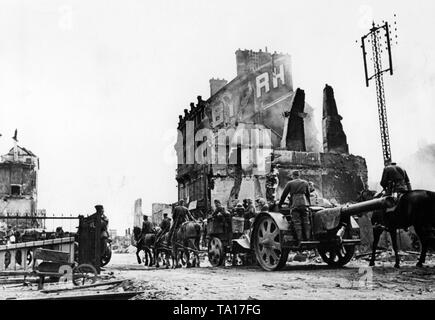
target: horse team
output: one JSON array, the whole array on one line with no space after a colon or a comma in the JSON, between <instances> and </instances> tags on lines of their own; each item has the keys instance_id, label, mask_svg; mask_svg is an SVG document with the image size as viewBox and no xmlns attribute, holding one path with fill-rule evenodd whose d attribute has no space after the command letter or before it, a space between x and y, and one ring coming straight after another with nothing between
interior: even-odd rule
<instances>
[{"instance_id":1,"label":"horse team","mask_svg":"<svg viewBox=\"0 0 435 320\"><path fill-rule=\"evenodd\" d=\"M143 234L141 228L137 227L133 227L133 234L137 247L136 255L138 263L141 264L142 260L139 253L143 251L145 256L143 261L146 266L153 266L160 267L160 260L162 259L163 265L169 269L171 262L173 268L180 268L182 264L188 267L200 267L200 259L199 257L201 236L203 228L202 224L196 221L186 221L175 231L175 235L170 240L170 232L162 234L158 227L151 233ZM192 263L190 260L191 252L193 256Z\"/></svg>"},{"instance_id":2,"label":"horse team","mask_svg":"<svg viewBox=\"0 0 435 320\"><path fill-rule=\"evenodd\" d=\"M386 231L391 234L392 246L395 253L395 267L400 268L400 258L397 245L396 233L398 229L408 230L409 227L413 227L421 243L421 252L416 267L422 267L425 261L428 248L435 249L435 192L423 190L414 190L405 194L399 199L395 209L389 212L383 210L373 212L372 219L374 240L370 262L370 266L374 266L377 246L382 232ZM168 269L172 260L172 268L181 268L180 262L188 267L200 267L200 261L199 257L201 236L203 235L204 225L196 221L187 221L182 224L171 241L169 233L158 236L159 232L158 227L154 233L142 234L141 228L135 227L133 231L137 249L136 255L138 263L142 263L139 254L142 250L145 254L144 265L159 267L160 258ZM366 201L372 199L375 193L365 189L360 195L357 201ZM193 256L192 263L190 259L191 252Z\"/></svg>"}]
</instances>

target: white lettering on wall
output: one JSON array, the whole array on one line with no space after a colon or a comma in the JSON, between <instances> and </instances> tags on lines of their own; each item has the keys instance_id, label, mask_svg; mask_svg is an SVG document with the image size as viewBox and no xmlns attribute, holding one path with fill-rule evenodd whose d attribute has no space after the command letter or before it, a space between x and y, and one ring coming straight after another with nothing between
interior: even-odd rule
<instances>
[{"instance_id":1,"label":"white lettering on wall","mask_svg":"<svg viewBox=\"0 0 435 320\"><path fill-rule=\"evenodd\" d=\"M283 64L279 66L279 72L277 72L277 68L275 68L273 76L273 88L277 88L278 86L278 79L281 80L281 85L284 85L285 83L284 65Z\"/></svg>"},{"instance_id":2,"label":"white lettering on wall","mask_svg":"<svg viewBox=\"0 0 435 320\"><path fill-rule=\"evenodd\" d=\"M262 94L261 90L264 86L265 90L265 93L269 92L270 88L269 83L269 74L266 72L256 77L256 84L257 98L260 98Z\"/></svg>"},{"instance_id":3,"label":"white lettering on wall","mask_svg":"<svg viewBox=\"0 0 435 320\"><path fill-rule=\"evenodd\" d=\"M270 82L270 77L268 72L262 73L263 74L257 76L256 79L256 84L257 98L261 97L263 93L261 88L264 88L264 93L268 93L270 90L270 86L272 85L273 88L277 88L280 85L285 85L285 71L284 64L282 64L275 68L274 69L271 76L272 80L272 84L271 85Z\"/></svg>"}]
</instances>

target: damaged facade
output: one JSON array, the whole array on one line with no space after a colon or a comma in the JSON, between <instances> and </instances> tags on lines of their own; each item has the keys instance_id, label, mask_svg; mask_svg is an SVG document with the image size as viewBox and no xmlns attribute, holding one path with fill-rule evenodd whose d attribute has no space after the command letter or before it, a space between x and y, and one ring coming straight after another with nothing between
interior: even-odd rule
<instances>
[{"instance_id":1,"label":"damaged facade","mask_svg":"<svg viewBox=\"0 0 435 320\"><path fill-rule=\"evenodd\" d=\"M15 143L15 146L5 155L1 156L0 167L0 215L5 216L36 216L45 211L37 211L37 179L39 167L39 158L29 150L23 147L19 146ZM26 220L13 219L9 220L0 220L5 223L11 226L16 226L21 228L38 227L43 227L43 221L37 220Z\"/></svg>"},{"instance_id":2,"label":"damaged facade","mask_svg":"<svg viewBox=\"0 0 435 320\"><path fill-rule=\"evenodd\" d=\"M335 199L339 204L355 200L356 194L367 185L367 170L365 160L361 157L349 154L346 138L337 109L332 88L327 85L324 91L323 114L323 146L318 140L318 131L314 122L313 108L305 101L305 91L300 88L294 89L293 84L290 55L264 51L236 50L237 76L231 82L221 79L210 79L210 99L204 100L199 95L196 103L192 103L179 118L178 130L179 134L176 146L178 165L176 178L178 183L178 199L184 198L190 203L194 201L197 213L205 214L214 207L213 200L218 199L229 208L247 198L253 199L261 197L271 201L278 199L288 179L289 173L295 169L299 170L303 178L313 182L319 197Z\"/></svg>"}]
</instances>

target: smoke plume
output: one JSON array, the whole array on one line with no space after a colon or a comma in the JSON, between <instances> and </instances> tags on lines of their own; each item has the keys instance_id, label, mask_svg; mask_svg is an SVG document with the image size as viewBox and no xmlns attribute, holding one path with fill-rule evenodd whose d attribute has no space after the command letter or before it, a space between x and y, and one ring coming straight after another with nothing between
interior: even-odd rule
<instances>
[{"instance_id":1,"label":"smoke plume","mask_svg":"<svg viewBox=\"0 0 435 320\"><path fill-rule=\"evenodd\" d=\"M411 183L413 189L422 189L434 191L435 189L435 144L429 144L419 148L418 151L413 154L404 160L402 163L403 166L406 170L410 179Z\"/></svg>"}]
</instances>

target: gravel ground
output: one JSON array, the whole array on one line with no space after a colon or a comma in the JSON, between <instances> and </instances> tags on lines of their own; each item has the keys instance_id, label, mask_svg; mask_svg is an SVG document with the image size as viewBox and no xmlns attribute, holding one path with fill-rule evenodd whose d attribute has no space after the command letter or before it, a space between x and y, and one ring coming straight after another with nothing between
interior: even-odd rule
<instances>
[{"instance_id":1,"label":"gravel ground","mask_svg":"<svg viewBox=\"0 0 435 320\"><path fill-rule=\"evenodd\" d=\"M113 272L116 277L121 276L132 280L135 286L143 289L147 292L135 298L144 299L260 299L349 299L365 300L388 299L435 299L435 261L428 261L427 267L420 269L415 267L415 261L403 261L401 269L394 269L391 257L384 258L382 262L378 262L374 268L369 268L366 260L354 260L342 269L331 269L325 264L312 261L304 262L289 262L283 270L276 272L265 272L259 267L230 267L213 268L209 266L205 259L200 268L158 269L138 265L133 254L116 255L107 269ZM417 258L408 256L408 260Z\"/></svg>"},{"instance_id":2,"label":"gravel ground","mask_svg":"<svg viewBox=\"0 0 435 320\"><path fill-rule=\"evenodd\" d=\"M260 299L340 299L369 300L384 299L435 299L435 260L428 259L427 267L421 269L415 267L416 255L404 256L401 269L394 269L391 255L383 254L374 268L369 268L366 260L354 260L342 269L333 269L316 259L303 262L288 262L283 270L276 272L266 272L257 266L248 267L236 266L214 268L209 265L207 259L203 257L199 268L170 269L149 267L137 264L135 254L113 254L112 260L102 273L103 277L114 279L127 279L123 284L109 289L116 292L135 290L145 292L133 299L201 299L251 300ZM28 299L46 297L48 295L37 291L36 285L10 284L12 285L0 285L0 299ZM57 296L64 294L78 294L105 293L105 287L88 290L76 290L66 293L56 293Z\"/></svg>"}]
</instances>

